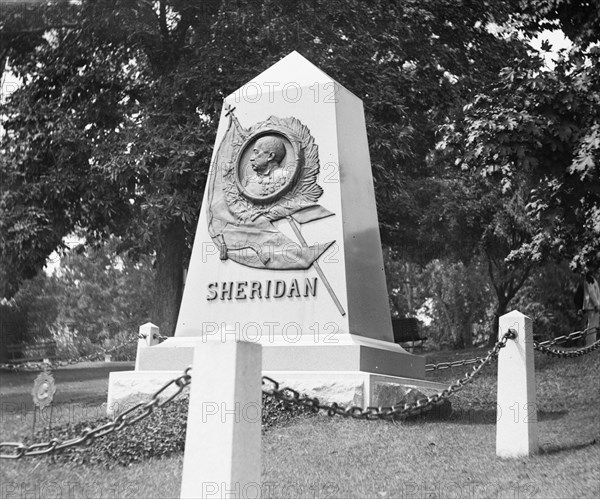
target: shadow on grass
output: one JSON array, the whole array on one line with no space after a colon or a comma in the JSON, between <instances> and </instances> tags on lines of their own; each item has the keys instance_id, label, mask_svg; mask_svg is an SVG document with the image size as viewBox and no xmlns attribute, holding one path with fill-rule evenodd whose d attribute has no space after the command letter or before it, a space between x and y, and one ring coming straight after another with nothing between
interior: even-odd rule
<instances>
[{"instance_id":1,"label":"shadow on grass","mask_svg":"<svg viewBox=\"0 0 600 499\"><path fill-rule=\"evenodd\" d=\"M569 412L566 410L559 410L555 411L538 411L538 422L557 420L567 416Z\"/></svg>"},{"instance_id":2,"label":"shadow on grass","mask_svg":"<svg viewBox=\"0 0 600 499\"><path fill-rule=\"evenodd\" d=\"M588 442L573 443L561 445L555 444L540 447L540 454L547 455L558 454L558 453L584 449L588 447L593 446L598 444L598 439L594 439Z\"/></svg>"},{"instance_id":3,"label":"shadow on grass","mask_svg":"<svg viewBox=\"0 0 600 499\"><path fill-rule=\"evenodd\" d=\"M463 409L455 410L447 420L450 423L462 425L483 424L495 424L497 421L497 414L495 406L494 408L469 409L467 410ZM557 420L563 418L568 415L568 411L564 410L558 411L538 411L538 422Z\"/></svg>"}]
</instances>

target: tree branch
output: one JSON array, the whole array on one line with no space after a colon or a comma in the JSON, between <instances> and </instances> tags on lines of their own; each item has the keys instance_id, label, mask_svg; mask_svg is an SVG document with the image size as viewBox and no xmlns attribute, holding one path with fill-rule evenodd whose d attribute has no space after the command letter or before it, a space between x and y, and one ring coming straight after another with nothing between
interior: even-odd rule
<instances>
[{"instance_id":1,"label":"tree branch","mask_svg":"<svg viewBox=\"0 0 600 499\"><path fill-rule=\"evenodd\" d=\"M5 47L0 53L0 82L4 81L3 80L4 73L6 69L8 60L8 53L9 49Z\"/></svg>"},{"instance_id":2,"label":"tree branch","mask_svg":"<svg viewBox=\"0 0 600 499\"><path fill-rule=\"evenodd\" d=\"M488 262L488 271L490 278L490 279L495 290L498 296L499 290L496 280L496 277L494 273L492 259L488 253L486 251L486 254Z\"/></svg>"},{"instance_id":3,"label":"tree branch","mask_svg":"<svg viewBox=\"0 0 600 499\"><path fill-rule=\"evenodd\" d=\"M185 41L185 38L187 31L191 24L191 18L183 13L180 21L174 33L174 40L175 46L178 50L182 48Z\"/></svg>"},{"instance_id":4,"label":"tree branch","mask_svg":"<svg viewBox=\"0 0 600 499\"><path fill-rule=\"evenodd\" d=\"M165 0L160 0L159 5L159 28L162 35L165 40L169 40L169 33L166 18L166 9Z\"/></svg>"},{"instance_id":5,"label":"tree branch","mask_svg":"<svg viewBox=\"0 0 600 499\"><path fill-rule=\"evenodd\" d=\"M532 263L525 268L525 270L522 275L513 289L511 289L512 294L513 295L509 298L512 299L523 285L529 276L533 267Z\"/></svg>"},{"instance_id":6,"label":"tree branch","mask_svg":"<svg viewBox=\"0 0 600 499\"><path fill-rule=\"evenodd\" d=\"M20 37L25 35L42 34L50 30L68 29L79 28L81 27L79 23L60 23L62 24L44 26L39 28L23 30L13 31L4 31L1 36L5 39L8 37Z\"/></svg>"}]
</instances>

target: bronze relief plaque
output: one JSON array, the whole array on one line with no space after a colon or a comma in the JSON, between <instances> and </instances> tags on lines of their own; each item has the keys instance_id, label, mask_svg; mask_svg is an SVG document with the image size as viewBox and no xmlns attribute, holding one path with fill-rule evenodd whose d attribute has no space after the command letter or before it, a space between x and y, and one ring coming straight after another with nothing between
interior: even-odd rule
<instances>
[{"instance_id":1,"label":"bronze relief plaque","mask_svg":"<svg viewBox=\"0 0 600 499\"><path fill-rule=\"evenodd\" d=\"M316 183L319 172L318 148L308 128L295 118L280 118L273 116L247 129L242 127L230 109L229 114L230 120L228 128L215 157L207 193L209 197L207 214L209 234L219 249L222 260L230 259L248 267L287 270L308 269L335 241L309 245L301 239L298 225L315 221L335 214L317 203L324 190ZM292 240L277 229L272 222L286 218L298 237L297 241Z\"/></svg>"}]
</instances>

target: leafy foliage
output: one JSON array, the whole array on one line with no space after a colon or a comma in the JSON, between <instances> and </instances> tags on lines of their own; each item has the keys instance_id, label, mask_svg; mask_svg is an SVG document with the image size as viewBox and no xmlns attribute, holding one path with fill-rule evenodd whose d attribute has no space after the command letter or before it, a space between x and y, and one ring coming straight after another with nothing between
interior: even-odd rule
<instances>
[{"instance_id":1,"label":"leafy foliage","mask_svg":"<svg viewBox=\"0 0 600 499\"><path fill-rule=\"evenodd\" d=\"M560 55L553 68L545 67L542 57L532 51L516 58L508 57L498 79L474 97L454 119L440 127L440 138L434 163L443 165L442 171L453 178L458 192L462 192L466 203L456 204L454 193L442 192L440 209L429 214L429 220L445 209L439 220L469 220L465 241L465 248L478 248L487 259L489 273L497 298L495 317L502 316L523 285L532 290L531 276L543 281L545 275L539 267L550 258L570 260L572 270L583 273L600 267L600 177L598 173L600 142L598 134L600 87L597 70L600 51L589 43L598 41L598 36L587 28L598 24L598 11L586 19L582 14L589 7L565 0L540 0L534 3L539 10L524 5L512 21L512 29L523 28L527 36L558 22L572 38L573 49ZM442 232L447 247L456 255L456 231ZM553 328L546 324L548 335L566 323L562 319ZM460 246L458 254L463 260L470 253ZM449 165L453 165L457 174L448 173ZM479 201L469 202L475 193Z\"/></svg>"},{"instance_id":2,"label":"leafy foliage","mask_svg":"<svg viewBox=\"0 0 600 499\"><path fill-rule=\"evenodd\" d=\"M550 255L569 258L575 270L598 267L600 231L598 152L600 137L598 122L598 13L591 4L562 0L457 3L453 0L349 2L319 0L280 3L274 0L241 2L162 0L154 3L131 0L84 1L76 6L56 2L32 18L10 10L1 25L3 53L24 83L3 108L5 134L0 149L0 264L3 274L3 294L13 295L22 279L33 276L67 233L82 230L90 247L98 246L112 234L122 237L118 250L136 258L149 254L156 264L154 301L150 317L166 335L173 331L183 280L183 272L196 222L223 97L294 49L299 51L364 100L383 240L406 262L423 264L449 255L465 264L484 256L496 295L496 315L502 314L536 267ZM544 68L522 38L494 33L490 25L522 31L527 35L557 24L572 38L574 49L559 60L552 71ZM439 149L443 155L432 154L440 124ZM399 312L412 308L396 299Z\"/></svg>"},{"instance_id":3,"label":"leafy foliage","mask_svg":"<svg viewBox=\"0 0 600 499\"><path fill-rule=\"evenodd\" d=\"M25 82L4 107L6 133L3 140L0 164L4 191L0 200L0 258L8 273L4 294L14 294L21 280L35 275L50 252L60 245L63 237L78 228L84 231L91 246L114 234L124 237L121 250L134 255L154 254L157 264L154 320L166 334L173 329L182 283L182 273L196 221L214 139L214 130L223 97L295 48L364 100L382 227L390 245L411 248L412 228L418 223L411 208L421 204L426 191L414 193L412 182L428 174L425 160L434 143L435 125L454 115L471 94L494 79L507 54L520 54L524 50L520 41L497 38L484 27L490 22L501 24L509 18L513 2L457 4L454 0L351 2L317 0L281 3L274 0L242 2L163 0L156 2L102 0L94 2L84 0L72 16L74 26L53 26L52 36L30 38L31 48L10 44L11 67ZM11 31L10 17L1 29Z\"/></svg>"},{"instance_id":4,"label":"leafy foliage","mask_svg":"<svg viewBox=\"0 0 600 499\"><path fill-rule=\"evenodd\" d=\"M114 251L118 241L113 239L110 244L98 249L70 255L66 259L56 271L55 279L61 284L61 292L58 298L59 313L56 322L68 325L93 341L114 338L120 333L135 334L142 323L147 322L150 308L152 283L151 266L147 259L136 263L129 260L116 257Z\"/></svg>"},{"instance_id":5,"label":"leafy foliage","mask_svg":"<svg viewBox=\"0 0 600 499\"><path fill-rule=\"evenodd\" d=\"M574 304L574 296L580 279L569 268L566 261L558 263L551 261L532 271L532 277L519 292L515 299L514 308L533 319L533 327L534 333L541 341L570 333L570 332L583 329L584 323L583 318L577 316L577 310Z\"/></svg>"},{"instance_id":6,"label":"leafy foliage","mask_svg":"<svg viewBox=\"0 0 600 499\"><path fill-rule=\"evenodd\" d=\"M92 353L124 343L135 335L140 325L148 321L151 307L152 291L152 267L146 256L137 262L116 256L115 251L121 242L112 237L106 244L95 249L86 249L80 245L80 252L74 251L62 258L50 275L43 273L28 281L15 296L14 303L26 317L27 333L22 340L32 341L36 338L51 338L56 340L59 357L67 359ZM112 355L115 360L135 356L135 344L128 349L121 350Z\"/></svg>"},{"instance_id":7,"label":"leafy foliage","mask_svg":"<svg viewBox=\"0 0 600 499\"><path fill-rule=\"evenodd\" d=\"M521 16L526 28L534 32L546 29L553 30L557 28L561 30L572 40L583 49L588 48L590 44L597 43L600 30L600 11L596 3L592 1L564 0L528 0L520 5L523 10Z\"/></svg>"},{"instance_id":8,"label":"leafy foliage","mask_svg":"<svg viewBox=\"0 0 600 499\"><path fill-rule=\"evenodd\" d=\"M600 267L600 178L598 172L600 157L600 80L597 69L600 62L600 50L594 46L587 49L590 41L598 41L598 32L592 39L585 21L582 35L573 34L575 44L569 53L563 53L552 70L544 67L541 58L534 56L516 60L502 70L499 80L484 92L478 94L466 108L464 118L444 126L439 149L454 152L456 164L466 171L477 172L499 183L504 192L515 192L524 185L529 189L526 212L535 225L531 240L523 241L515 254L527 259L540 261L550 255L570 259L572 269L580 272L591 271ZM544 4L560 4L561 9L575 8L570 2L540 2ZM590 22L598 23L598 13ZM570 21L584 21L578 16Z\"/></svg>"},{"instance_id":9,"label":"leafy foliage","mask_svg":"<svg viewBox=\"0 0 600 499\"><path fill-rule=\"evenodd\" d=\"M476 324L486 336L492 334L490 318L487 313L493 300L493 294L484 263L477 260L467 266L461 263L434 260L425 268L421 278L422 288L428 298L425 302L425 311L432 319L432 323L426 335L432 338L434 342L441 346L449 345L453 348L468 348L473 346L476 335L473 334L473 325Z\"/></svg>"},{"instance_id":10,"label":"leafy foliage","mask_svg":"<svg viewBox=\"0 0 600 499\"><path fill-rule=\"evenodd\" d=\"M100 465L110 468L117 465L126 466L151 457L166 456L183 452L185 445L189 397L180 397L136 424L128 427L122 431L110 434L94 442L93 446L76 447L68 449L51 457L54 462L71 462L82 465ZM263 394L262 407L262 430L266 431L282 425L297 417L313 414L309 408L284 407L284 403ZM61 440L72 438L80 434L92 423L85 421L72 425L68 424L52 430L52 436ZM35 436L34 441L40 441L46 438L45 431L40 431ZM109 422L111 418L100 418L92 424L97 425Z\"/></svg>"}]
</instances>

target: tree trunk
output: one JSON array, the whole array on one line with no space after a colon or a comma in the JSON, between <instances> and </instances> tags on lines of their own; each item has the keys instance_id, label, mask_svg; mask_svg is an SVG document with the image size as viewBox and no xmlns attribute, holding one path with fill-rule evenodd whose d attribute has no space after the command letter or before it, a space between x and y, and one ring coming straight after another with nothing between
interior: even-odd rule
<instances>
[{"instance_id":1,"label":"tree trunk","mask_svg":"<svg viewBox=\"0 0 600 499\"><path fill-rule=\"evenodd\" d=\"M183 291L183 265L186 248L185 243L185 232L181 221L171 221L160 233L159 245L157 255L154 298L153 299L153 315L151 321L160 327L160 334L167 336L173 336L176 324Z\"/></svg>"},{"instance_id":2,"label":"tree trunk","mask_svg":"<svg viewBox=\"0 0 600 499\"><path fill-rule=\"evenodd\" d=\"M498 340L499 330L499 318L505 314L506 314L510 300L504 300L498 297L498 304L494 313L493 330L488 341L488 346L494 346Z\"/></svg>"},{"instance_id":3,"label":"tree trunk","mask_svg":"<svg viewBox=\"0 0 600 499\"><path fill-rule=\"evenodd\" d=\"M462 331L462 340L463 348L469 348L473 347L473 340L472 327L471 323L468 323L463 326Z\"/></svg>"},{"instance_id":4,"label":"tree trunk","mask_svg":"<svg viewBox=\"0 0 600 499\"><path fill-rule=\"evenodd\" d=\"M488 272L498 300L494 316L493 330L488 341L488 346L493 346L498 341L499 325L499 318L506 313L509 304L528 279L531 271L534 267L533 263L527 264L523 267L511 270L508 266L502 267L503 260L494 259L490 254L486 252L488 263Z\"/></svg>"},{"instance_id":5,"label":"tree trunk","mask_svg":"<svg viewBox=\"0 0 600 499\"><path fill-rule=\"evenodd\" d=\"M7 65L8 59L7 54L8 50L3 50L1 51L0 52L0 82L4 84L4 77ZM1 90L4 91L4 89Z\"/></svg>"}]
</instances>

